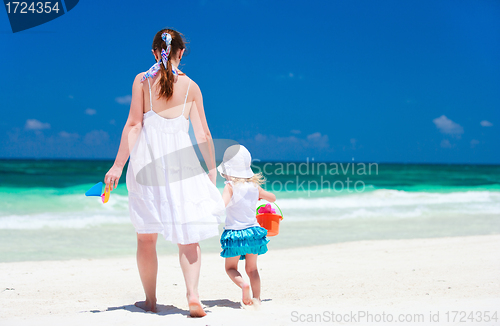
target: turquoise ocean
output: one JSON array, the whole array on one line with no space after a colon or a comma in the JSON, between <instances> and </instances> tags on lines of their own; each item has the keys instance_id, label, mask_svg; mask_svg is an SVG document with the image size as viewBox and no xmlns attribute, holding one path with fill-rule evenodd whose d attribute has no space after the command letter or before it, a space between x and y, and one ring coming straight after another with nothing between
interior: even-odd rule
<instances>
[{"instance_id":1,"label":"turquoise ocean","mask_svg":"<svg viewBox=\"0 0 500 326\"><path fill-rule=\"evenodd\" d=\"M269 250L362 240L421 238L500 234L500 165L455 165L348 163L306 162L253 162L253 172L263 172L267 179L266 189L274 192L284 217L278 236L270 238ZM135 254L136 237L128 216L128 197L125 181L126 165L118 187L111 194L109 202L103 205L99 197L86 197L84 193L103 178L113 162L104 160L4 160L0 161L0 262L34 260L89 259L116 256L131 256ZM219 252L219 239L215 237L201 242L203 252ZM177 252L177 246L158 237L158 250L160 254ZM223 180L218 178L218 187L222 192Z\"/></svg>"}]
</instances>

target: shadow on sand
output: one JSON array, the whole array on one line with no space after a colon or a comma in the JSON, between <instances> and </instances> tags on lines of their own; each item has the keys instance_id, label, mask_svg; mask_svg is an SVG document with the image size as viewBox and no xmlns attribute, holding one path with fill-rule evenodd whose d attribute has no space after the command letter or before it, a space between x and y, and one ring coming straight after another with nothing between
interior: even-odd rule
<instances>
[{"instance_id":1,"label":"shadow on sand","mask_svg":"<svg viewBox=\"0 0 500 326\"><path fill-rule=\"evenodd\" d=\"M202 304L210 308L211 307L227 307L235 309L241 309L241 306L240 302L236 302L226 299L220 299L216 300L201 300Z\"/></svg>"},{"instance_id":2,"label":"shadow on sand","mask_svg":"<svg viewBox=\"0 0 500 326\"><path fill-rule=\"evenodd\" d=\"M191 317L188 310L181 309L172 305L167 305L157 304L157 313L155 314L162 315L172 315L177 314L184 315L187 317ZM131 312L144 313L148 313L142 309L137 307L133 304L125 305L117 307L108 307L107 309L102 311L98 310L93 310L89 312L96 313L100 313L108 311L121 310L126 310Z\"/></svg>"},{"instance_id":3,"label":"shadow on sand","mask_svg":"<svg viewBox=\"0 0 500 326\"><path fill-rule=\"evenodd\" d=\"M200 302L205 306L204 309L206 313L212 312L207 308L216 307L226 307L236 309L241 309L241 303L233 301L226 299L218 299L216 300L203 300ZM184 310L172 305L167 305L157 304L157 315L173 315L177 314L187 316L185 317L191 318L189 310ZM114 307L109 307L105 310L91 310L90 313L102 313L108 311L122 310L126 310L131 312L142 313L148 313L142 309L137 307L133 304ZM261 301L271 301L271 299L265 299Z\"/></svg>"}]
</instances>

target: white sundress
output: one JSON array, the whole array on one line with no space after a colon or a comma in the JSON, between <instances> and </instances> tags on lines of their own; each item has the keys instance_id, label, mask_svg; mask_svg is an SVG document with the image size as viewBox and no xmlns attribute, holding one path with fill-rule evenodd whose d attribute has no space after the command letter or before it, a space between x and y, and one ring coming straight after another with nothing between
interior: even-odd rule
<instances>
[{"instance_id":1,"label":"white sundress","mask_svg":"<svg viewBox=\"0 0 500 326\"><path fill-rule=\"evenodd\" d=\"M130 217L137 233L158 233L174 243L185 244L195 243L208 238L219 235L218 224L222 223L222 218L225 213L225 206L220 193L201 166L188 133L189 127L189 120L183 117L191 81L189 83L181 115L173 119L164 118L153 111L151 96L151 85L147 77L149 86L150 110L144 113L142 127L130 153L130 158L126 176L126 181L128 192Z\"/></svg>"}]
</instances>

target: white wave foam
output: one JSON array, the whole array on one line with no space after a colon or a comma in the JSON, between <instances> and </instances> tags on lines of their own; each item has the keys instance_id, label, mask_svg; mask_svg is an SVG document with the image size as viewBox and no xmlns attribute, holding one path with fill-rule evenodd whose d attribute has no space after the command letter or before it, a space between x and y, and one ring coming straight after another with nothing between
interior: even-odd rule
<instances>
[{"instance_id":1,"label":"white wave foam","mask_svg":"<svg viewBox=\"0 0 500 326\"><path fill-rule=\"evenodd\" d=\"M283 212L285 220L295 221L314 220L368 219L384 218L395 219L453 216L458 215L478 216L491 215L500 217L500 192L480 191L445 193L413 192L380 189L375 191L332 197L284 199L278 198L277 202ZM130 224L128 209L128 196L114 195L107 204L102 204L99 198L90 199L86 198L83 203L81 196L73 195L68 195L56 200L65 202L64 211L32 213L8 214L0 217L0 229L38 229L46 227L59 228L83 228L105 224Z\"/></svg>"},{"instance_id":2,"label":"white wave foam","mask_svg":"<svg viewBox=\"0 0 500 326\"><path fill-rule=\"evenodd\" d=\"M500 192L479 191L479 192L470 191L466 192L442 193L414 192L410 192L395 190L388 190L383 189L370 192L356 193L344 196L313 198L283 199L279 201L289 208L317 207L318 205L323 207L340 208L377 207L385 207L415 205L429 205L440 204L463 203L486 203L495 202L500 203Z\"/></svg>"},{"instance_id":3,"label":"white wave foam","mask_svg":"<svg viewBox=\"0 0 500 326\"><path fill-rule=\"evenodd\" d=\"M47 227L54 228L83 228L106 224L123 224L130 223L128 208L128 197L121 195L115 195L104 205L99 197L90 197L84 198L80 195L64 195L57 198L55 204L49 206L49 211L39 213L9 214L0 217L0 229L38 229Z\"/></svg>"},{"instance_id":4,"label":"white wave foam","mask_svg":"<svg viewBox=\"0 0 500 326\"><path fill-rule=\"evenodd\" d=\"M312 199L303 198L291 199L282 199L277 201L286 216L294 220L371 218L410 218L440 216L457 214L464 215L500 215L500 193L487 191L475 192L434 193L422 192L409 192L394 190L381 190L343 196L316 198Z\"/></svg>"},{"instance_id":5,"label":"white wave foam","mask_svg":"<svg viewBox=\"0 0 500 326\"><path fill-rule=\"evenodd\" d=\"M121 224L130 223L130 220L128 216L122 216L102 214L91 215L75 214L63 214L43 213L45 214L25 215L15 215L0 217L0 229L39 229L47 227L52 228L83 228L105 224Z\"/></svg>"}]
</instances>

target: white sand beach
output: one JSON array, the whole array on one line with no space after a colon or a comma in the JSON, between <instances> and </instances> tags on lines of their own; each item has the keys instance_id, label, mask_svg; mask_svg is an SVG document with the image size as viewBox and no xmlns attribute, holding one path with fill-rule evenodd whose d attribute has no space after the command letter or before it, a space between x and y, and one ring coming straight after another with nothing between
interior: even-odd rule
<instances>
[{"instance_id":1,"label":"white sand beach","mask_svg":"<svg viewBox=\"0 0 500 326\"><path fill-rule=\"evenodd\" d=\"M201 298L208 314L205 318L188 318L184 282L176 255L159 256L158 299L159 313L146 313L133 306L135 301L143 300L143 292L136 265L135 257L60 261L0 263L0 325L251 325L332 324L331 318L341 318L337 314L344 315L341 324L367 324L368 316L361 319L360 310L376 317L391 314L394 322L402 314L408 318L419 318L415 315L421 312L424 319L417 324L460 324L458 315L452 323L453 311L480 312L489 311L491 316L496 309L500 319L500 235L401 240L361 241L292 249L272 250L259 258L259 266L262 282L262 305L259 311L240 310L240 291L225 274L223 260L215 253L203 253L200 286ZM494 321L477 325L500 325L500 320ZM385 323L374 320L374 324L381 325Z\"/></svg>"}]
</instances>

